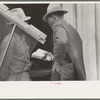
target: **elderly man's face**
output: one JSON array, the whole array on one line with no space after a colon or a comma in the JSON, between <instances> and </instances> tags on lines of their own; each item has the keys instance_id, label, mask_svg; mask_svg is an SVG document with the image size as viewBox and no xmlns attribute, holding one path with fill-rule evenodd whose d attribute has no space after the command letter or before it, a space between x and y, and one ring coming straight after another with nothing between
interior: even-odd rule
<instances>
[{"instance_id":1,"label":"elderly man's face","mask_svg":"<svg viewBox=\"0 0 100 100\"><path fill-rule=\"evenodd\" d=\"M50 26L51 28L54 23L54 16L53 15L49 15L47 18L49 26Z\"/></svg>"}]
</instances>

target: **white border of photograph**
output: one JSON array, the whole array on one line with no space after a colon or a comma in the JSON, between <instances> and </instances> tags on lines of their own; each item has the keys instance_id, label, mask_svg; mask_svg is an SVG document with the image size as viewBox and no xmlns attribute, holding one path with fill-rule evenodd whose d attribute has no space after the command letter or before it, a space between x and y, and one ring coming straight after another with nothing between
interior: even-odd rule
<instances>
[{"instance_id":1,"label":"white border of photograph","mask_svg":"<svg viewBox=\"0 0 100 100\"><path fill-rule=\"evenodd\" d=\"M59 99L78 98L100 98L100 82L98 81L32 81L30 82L0 82L0 99L22 99L20 98L25 99L35 99L35 98L40 99L47 98L52 99L56 98L55 99L59 98ZM38 4L42 3L44 4L45 3L51 3L49 2L42 2L44 1L36 2L18 2L20 1L16 2L1 2L0 0L0 3L8 3L12 4L19 3L23 4L26 3L24 4L32 3L30 4L35 3L40 3ZM66 1L67 2L62 2L58 1L60 2L52 2L55 3L100 3L98 2L90 2L86 1L82 2L83 1L79 2L74 2L76 1L72 2Z\"/></svg>"}]
</instances>

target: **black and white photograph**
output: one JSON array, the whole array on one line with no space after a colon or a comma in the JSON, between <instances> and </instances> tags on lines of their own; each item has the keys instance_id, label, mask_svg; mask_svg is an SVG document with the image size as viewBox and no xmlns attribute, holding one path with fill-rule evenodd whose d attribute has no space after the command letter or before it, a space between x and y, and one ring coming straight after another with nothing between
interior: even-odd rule
<instances>
[{"instance_id":1,"label":"black and white photograph","mask_svg":"<svg viewBox=\"0 0 100 100\"><path fill-rule=\"evenodd\" d=\"M77 86L80 87L84 83L88 82L83 90L84 91L88 90L87 86L92 80L92 83L97 82L96 84L99 84L100 76L100 23L100 3L94 2L27 2L0 2L0 83L4 82L4 84L10 84L11 81L14 86L13 87L17 85L13 82L17 82L18 87L21 81L22 88L24 83L30 83L32 87L32 84L37 83L37 84L33 85L37 92L36 88L38 83L40 88L44 83L48 83L44 86L43 90L45 90L49 83L49 87L53 92L53 87L50 86L55 84L58 91L60 85L61 90L60 93L61 93L63 85L68 87L67 89L73 88L75 85L75 90L77 90L76 83L74 82L80 82ZM78 94L74 94L72 97L79 97L84 95L88 98L88 91L80 95L78 90ZM72 91L69 91L70 94L63 93L63 97L71 97L71 94ZM52 97L56 98L58 96L52 93ZM46 94L50 97L50 91ZM92 90L90 94L95 94ZM40 94L40 98L45 95ZM25 85L28 89L29 85ZM14 95L11 97L15 97L15 93ZM100 87L97 88L100 89ZM81 90L81 88L78 89ZM12 86L8 87L9 88Z\"/></svg>"}]
</instances>

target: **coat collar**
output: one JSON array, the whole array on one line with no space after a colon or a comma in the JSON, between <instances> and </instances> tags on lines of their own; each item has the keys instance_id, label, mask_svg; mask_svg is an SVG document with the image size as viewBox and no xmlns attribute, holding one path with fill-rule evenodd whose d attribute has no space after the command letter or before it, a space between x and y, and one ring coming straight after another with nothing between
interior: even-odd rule
<instances>
[{"instance_id":1,"label":"coat collar","mask_svg":"<svg viewBox=\"0 0 100 100\"><path fill-rule=\"evenodd\" d=\"M63 19L57 22L52 25L52 29L53 31L55 27L59 25L63 22L65 22L65 20Z\"/></svg>"}]
</instances>

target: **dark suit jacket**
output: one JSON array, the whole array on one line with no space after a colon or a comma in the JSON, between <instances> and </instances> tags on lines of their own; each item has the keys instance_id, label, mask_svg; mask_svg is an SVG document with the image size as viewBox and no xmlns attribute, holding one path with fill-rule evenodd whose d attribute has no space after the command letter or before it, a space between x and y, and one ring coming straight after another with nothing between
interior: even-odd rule
<instances>
[{"instance_id":1,"label":"dark suit jacket","mask_svg":"<svg viewBox=\"0 0 100 100\"><path fill-rule=\"evenodd\" d=\"M61 75L62 79L66 78L66 75L68 78L68 75L70 80L74 75L75 74L71 74L69 73L73 73L73 68L72 68L73 66L75 70L79 80L85 80L86 78L84 64L83 58L83 54L82 41L77 31L69 24L66 21L62 20L56 23L52 26L53 34L53 38L54 46L53 50L54 54L54 58L55 62L57 62L60 66L61 64L61 71L62 69ZM68 70L65 69L67 68Z\"/></svg>"}]
</instances>

